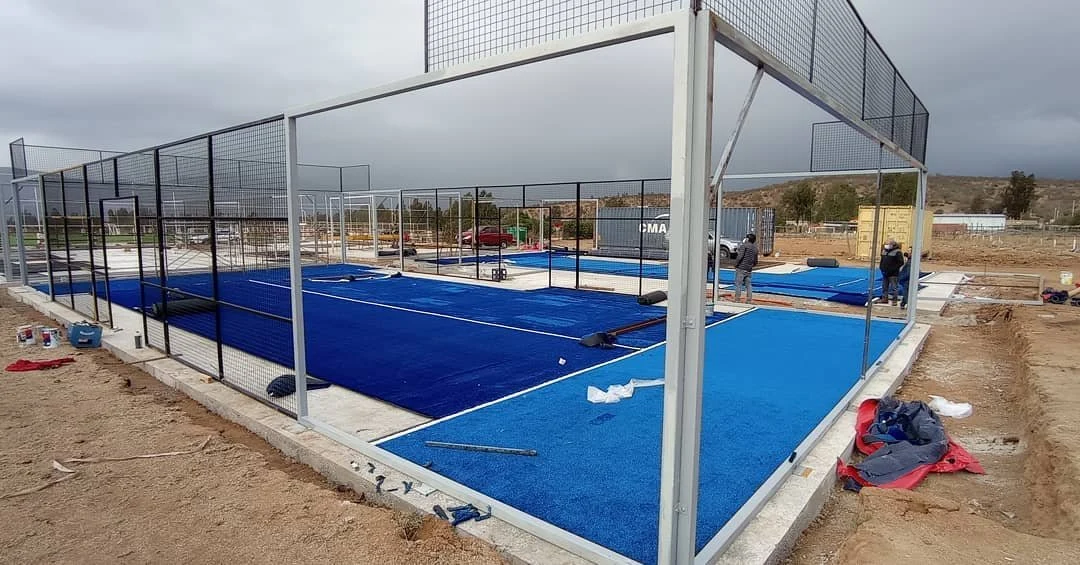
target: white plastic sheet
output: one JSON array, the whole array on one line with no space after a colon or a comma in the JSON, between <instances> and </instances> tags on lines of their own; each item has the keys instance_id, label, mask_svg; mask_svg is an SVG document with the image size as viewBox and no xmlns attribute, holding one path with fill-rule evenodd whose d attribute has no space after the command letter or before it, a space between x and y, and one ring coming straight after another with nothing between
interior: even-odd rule
<instances>
[{"instance_id":1,"label":"white plastic sheet","mask_svg":"<svg viewBox=\"0 0 1080 565\"><path fill-rule=\"evenodd\" d=\"M957 403L935 395L930 395L931 401L928 405L932 410L941 415L958 419L962 419L971 416L973 412L973 406L969 403Z\"/></svg>"},{"instance_id":2,"label":"white plastic sheet","mask_svg":"<svg viewBox=\"0 0 1080 565\"><path fill-rule=\"evenodd\" d=\"M630 398L634 393L635 389L654 386L661 386L665 383L663 379L632 379L624 385L610 385L605 392L594 386L589 386L587 390L587 398L590 403L616 403L626 398Z\"/></svg>"}]
</instances>

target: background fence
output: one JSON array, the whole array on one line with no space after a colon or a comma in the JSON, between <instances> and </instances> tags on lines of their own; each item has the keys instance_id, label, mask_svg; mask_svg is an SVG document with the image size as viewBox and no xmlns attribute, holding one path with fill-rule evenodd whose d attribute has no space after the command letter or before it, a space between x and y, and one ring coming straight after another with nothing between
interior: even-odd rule
<instances>
[{"instance_id":1,"label":"background fence","mask_svg":"<svg viewBox=\"0 0 1080 565\"><path fill-rule=\"evenodd\" d=\"M545 277L548 286L602 289L637 295L656 288L657 281L666 281L670 193L670 179L643 179L620 181L586 182L402 190L401 213L391 209L378 210L385 234L402 232L400 253L392 249L385 251L383 264L428 273L487 280L534 275ZM761 253L772 253L775 214L772 209L726 208L722 215L721 236L734 241L722 242L722 263L747 233L758 233ZM710 240L715 229L715 212L711 215Z\"/></svg>"},{"instance_id":2,"label":"background fence","mask_svg":"<svg viewBox=\"0 0 1080 565\"><path fill-rule=\"evenodd\" d=\"M11 151L42 167L64 162L65 166L17 184L10 200L20 259L17 266L28 270L28 282L89 319L142 332L148 345L288 414L295 414L294 397L270 398L266 387L274 378L292 372L292 352L282 352L279 344L291 341L291 308L287 291L289 251L283 119L273 118L126 154L13 144ZM528 288L550 286L640 294L666 286L670 180L661 179L371 191L369 166L300 165L298 187L301 261L304 265L359 264L483 280L529 279ZM762 253L772 252L774 214L771 209L726 208L722 217L723 259L748 232L758 233ZM87 156L95 159L73 165L70 160Z\"/></svg>"}]
</instances>

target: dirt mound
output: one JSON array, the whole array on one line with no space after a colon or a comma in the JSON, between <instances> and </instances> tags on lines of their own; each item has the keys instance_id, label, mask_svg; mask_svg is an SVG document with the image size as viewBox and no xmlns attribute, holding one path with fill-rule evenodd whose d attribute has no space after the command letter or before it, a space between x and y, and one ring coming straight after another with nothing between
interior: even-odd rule
<instances>
[{"instance_id":1,"label":"dirt mound","mask_svg":"<svg viewBox=\"0 0 1080 565\"><path fill-rule=\"evenodd\" d=\"M915 492L866 488L859 494L858 525L854 534L843 543L837 559L839 563L861 564L924 563L978 564L1011 562L1037 564L1080 563L1080 545L1072 542L1043 538L1013 531L996 522L977 515L956 502Z\"/></svg>"}]
</instances>

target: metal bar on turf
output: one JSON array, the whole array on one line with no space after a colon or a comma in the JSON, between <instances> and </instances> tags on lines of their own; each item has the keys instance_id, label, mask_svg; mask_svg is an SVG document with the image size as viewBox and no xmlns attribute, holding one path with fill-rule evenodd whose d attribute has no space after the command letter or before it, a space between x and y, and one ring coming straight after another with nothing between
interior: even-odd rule
<instances>
[{"instance_id":1,"label":"metal bar on turf","mask_svg":"<svg viewBox=\"0 0 1080 565\"><path fill-rule=\"evenodd\" d=\"M466 444L435 441L425 441L425 445L429 447L495 453L528 456L534 456L538 455L538 451L531 449L524 449L489 446L473 444Z\"/></svg>"}]
</instances>

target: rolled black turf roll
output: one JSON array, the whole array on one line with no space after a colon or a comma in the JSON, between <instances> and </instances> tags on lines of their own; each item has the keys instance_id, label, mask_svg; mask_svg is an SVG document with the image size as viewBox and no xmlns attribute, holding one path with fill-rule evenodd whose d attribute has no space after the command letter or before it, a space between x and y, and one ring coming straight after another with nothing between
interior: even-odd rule
<instances>
[{"instance_id":1,"label":"rolled black turf roll","mask_svg":"<svg viewBox=\"0 0 1080 565\"><path fill-rule=\"evenodd\" d=\"M808 258L806 261L807 266L814 267L835 268L839 267L839 263L836 259L832 258Z\"/></svg>"},{"instance_id":2,"label":"rolled black turf roll","mask_svg":"<svg viewBox=\"0 0 1080 565\"><path fill-rule=\"evenodd\" d=\"M167 300L167 312L169 316L207 312L215 310L215 303L210 301L199 298L184 298L186 299ZM166 312L166 304L161 302L153 304L151 309L151 313L154 317L159 318L163 317Z\"/></svg>"},{"instance_id":3,"label":"rolled black turf roll","mask_svg":"<svg viewBox=\"0 0 1080 565\"><path fill-rule=\"evenodd\" d=\"M637 300L640 305L654 305L667 299L667 295L665 291L657 290L639 296Z\"/></svg>"}]
</instances>

